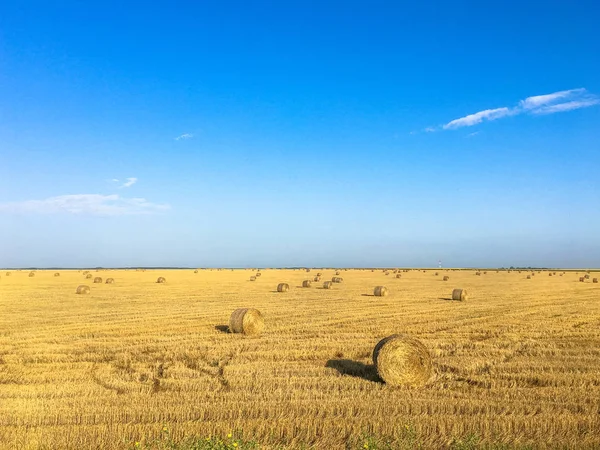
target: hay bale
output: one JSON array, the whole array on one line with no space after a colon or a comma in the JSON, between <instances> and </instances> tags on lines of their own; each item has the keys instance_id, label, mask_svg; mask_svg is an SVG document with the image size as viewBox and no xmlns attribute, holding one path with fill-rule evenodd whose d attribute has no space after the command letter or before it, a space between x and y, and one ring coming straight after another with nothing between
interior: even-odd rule
<instances>
[{"instance_id":1,"label":"hay bale","mask_svg":"<svg viewBox=\"0 0 600 450\"><path fill-rule=\"evenodd\" d=\"M54 277L59 277L60 275L60 273L56 272L58 273L54 273Z\"/></svg>"},{"instance_id":2,"label":"hay bale","mask_svg":"<svg viewBox=\"0 0 600 450\"><path fill-rule=\"evenodd\" d=\"M481 274L481 272L476 272L475 274L476 276L480 276Z\"/></svg>"},{"instance_id":3,"label":"hay bale","mask_svg":"<svg viewBox=\"0 0 600 450\"><path fill-rule=\"evenodd\" d=\"M434 276L438 276L439 274L440 273L436 272L435 271Z\"/></svg>"},{"instance_id":4,"label":"hay bale","mask_svg":"<svg viewBox=\"0 0 600 450\"><path fill-rule=\"evenodd\" d=\"M340 271L336 271L335 274L336 275L340 275Z\"/></svg>"},{"instance_id":5,"label":"hay bale","mask_svg":"<svg viewBox=\"0 0 600 450\"><path fill-rule=\"evenodd\" d=\"M319 271L316 275L316 276L321 277L322 275L321 271L320 273Z\"/></svg>"},{"instance_id":6,"label":"hay bale","mask_svg":"<svg viewBox=\"0 0 600 450\"><path fill-rule=\"evenodd\" d=\"M194 273L197 274L198 272L197 268L195 271L194 269Z\"/></svg>"},{"instance_id":7,"label":"hay bale","mask_svg":"<svg viewBox=\"0 0 600 450\"><path fill-rule=\"evenodd\" d=\"M444 276L443 279L443 281L448 281L449 280L449 276Z\"/></svg>"},{"instance_id":8,"label":"hay bale","mask_svg":"<svg viewBox=\"0 0 600 450\"><path fill-rule=\"evenodd\" d=\"M579 282L585 282L585 278L583 277L579 277Z\"/></svg>"},{"instance_id":9,"label":"hay bale","mask_svg":"<svg viewBox=\"0 0 600 450\"><path fill-rule=\"evenodd\" d=\"M285 292L289 291L289 284L285 283L280 283L279 285L278 283L277 290L279 292Z\"/></svg>"},{"instance_id":10,"label":"hay bale","mask_svg":"<svg viewBox=\"0 0 600 450\"><path fill-rule=\"evenodd\" d=\"M598 283L598 278L593 278L592 282L594 283Z\"/></svg>"},{"instance_id":11,"label":"hay bale","mask_svg":"<svg viewBox=\"0 0 600 450\"><path fill-rule=\"evenodd\" d=\"M158 277L157 281L155 282L158 283L165 283L166 281L167 280L163 277Z\"/></svg>"},{"instance_id":12,"label":"hay bale","mask_svg":"<svg viewBox=\"0 0 600 450\"><path fill-rule=\"evenodd\" d=\"M31 277L35 277L35 273L34 272L30 272L28 276Z\"/></svg>"},{"instance_id":13,"label":"hay bale","mask_svg":"<svg viewBox=\"0 0 600 450\"><path fill-rule=\"evenodd\" d=\"M589 273L588 275L587 273L584 277L585 279L589 279L590 277Z\"/></svg>"},{"instance_id":14,"label":"hay bale","mask_svg":"<svg viewBox=\"0 0 600 450\"><path fill-rule=\"evenodd\" d=\"M531 276L529 275L525 278L530 279L531 279Z\"/></svg>"},{"instance_id":15,"label":"hay bale","mask_svg":"<svg viewBox=\"0 0 600 450\"><path fill-rule=\"evenodd\" d=\"M486 275L487 273L487 271L484 271L483 274Z\"/></svg>"},{"instance_id":16,"label":"hay bale","mask_svg":"<svg viewBox=\"0 0 600 450\"><path fill-rule=\"evenodd\" d=\"M376 286L374 289L374 295L377 296L386 296L389 294L389 290L384 286Z\"/></svg>"},{"instance_id":17,"label":"hay bale","mask_svg":"<svg viewBox=\"0 0 600 450\"><path fill-rule=\"evenodd\" d=\"M256 280L256 276L251 276L250 279L250 281L255 281Z\"/></svg>"},{"instance_id":18,"label":"hay bale","mask_svg":"<svg viewBox=\"0 0 600 450\"><path fill-rule=\"evenodd\" d=\"M308 273L312 270L309 268L307 268L304 270Z\"/></svg>"},{"instance_id":19,"label":"hay bale","mask_svg":"<svg viewBox=\"0 0 600 450\"><path fill-rule=\"evenodd\" d=\"M552 275L552 273L547 274L551 277Z\"/></svg>"},{"instance_id":20,"label":"hay bale","mask_svg":"<svg viewBox=\"0 0 600 450\"><path fill-rule=\"evenodd\" d=\"M309 280L304 280L302 284L302 287L305 288L310 288L311 286L311 281Z\"/></svg>"},{"instance_id":21,"label":"hay bale","mask_svg":"<svg viewBox=\"0 0 600 450\"><path fill-rule=\"evenodd\" d=\"M95 277L93 281L93 283L102 283L102 281L103 281L101 277Z\"/></svg>"},{"instance_id":22,"label":"hay bale","mask_svg":"<svg viewBox=\"0 0 600 450\"><path fill-rule=\"evenodd\" d=\"M433 369L431 357L429 352L425 346L419 341L413 338L403 335L392 335L381 340L375 347L373 353L373 362L381 379L386 383L392 386L404 386L419 387L425 385L431 377Z\"/></svg>"},{"instance_id":23,"label":"hay bale","mask_svg":"<svg viewBox=\"0 0 600 450\"><path fill-rule=\"evenodd\" d=\"M76 294L88 294L90 293L90 289L89 286L85 285L79 285L76 290Z\"/></svg>"},{"instance_id":24,"label":"hay bale","mask_svg":"<svg viewBox=\"0 0 600 450\"><path fill-rule=\"evenodd\" d=\"M452 293L452 300L465 301L468 299L467 291L464 289L454 289Z\"/></svg>"},{"instance_id":25,"label":"hay bale","mask_svg":"<svg viewBox=\"0 0 600 450\"><path fill-rule=\"evenodd\" d=\"M313 280L315 282L319 282L321 280L321 276L315 276Z\"/></svg>"},{"instance_id":26,"label":"hay bale","mask_svg":"<svg viewBox=\"0 0 600 450\"><path fill-rule=\"evenodd\" d=\"M343 278L339 277L333 277L331 281L335 283L341 283L343 282Z\"/></svg>"},{"instance_id":27,"label":"hay bale","mask_svg":"<svg viewBox=\"0 0 600 450\"><path fill-rule=\"evenodd\" d=\"M92 274L88 273L85 278L87 279L91 279L93 277Z\"/></svg>"},{"instance_id":28,"label":"hay bale","mask_svg":"<svg viewBox=\"0 0 600 450\"><path fill-rule=\"evenodd\" d=\"M258 277L260 277L262 275L261 272L257 272L255 276Z\"/></svg>"},{"instance_id":29,"label":"hay bale","mask_svg":"<svg viewBox=\"0 0 600 450\"><path fill-rule=\"evenodd\" d=\"M114 278L107 278L105 282L107 284L114 284Z\"/></svg>"},{"instance_id":30,"label":"hay bale","mask_svg":"<svg viewBox=\"0 0 600 450\"><path fill-rule=\"evenodd\" d=\"M396 275L397 280L398 279L401 278L401 274L399 273L397 274Z\"/></svg>"},{"instance_id":31,"label":"hay bale","mask_svg":"<svg viewBox=\"0 0 600 450\"><path fill-rule=\"evenodd\" d=\"M229 331L233 333L241 333L247 335L257 335L261 333L264 327L264 320L262 314L257 309L251 308L238 308L231 314L229 324Z\"/></svg>"},{"instance_id":32,"label":"hay bale","mask_svg":"<svg viewBox=\"0 0 600 450\"><path fill-rule=\"evenodd\" d=\"M331 281L326 281L325 283L324 281L323 288L326 289L331 289L331 288L333 284L333 282Z\"/></svg>"},{"instance_id":33,"label":"hay bale","mask_svg":"<svg viewBox=\"0 0 600 450\"><path fill-rule=\"evenodd\" d=\"M9 276L11 275L11 272L5 272L7 273L4 275Z\"/></svg>"}]
</instances>

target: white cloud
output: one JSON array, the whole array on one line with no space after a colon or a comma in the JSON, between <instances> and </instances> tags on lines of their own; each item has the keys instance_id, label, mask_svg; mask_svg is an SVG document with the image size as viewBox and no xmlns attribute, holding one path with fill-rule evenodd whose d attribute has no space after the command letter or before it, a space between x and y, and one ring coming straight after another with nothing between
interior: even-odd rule
<instances>
[{"instance_id":1,"label":"white cloud","mask_svg":"<svg viewBox=\"0 0 600 450\"><path fill-rule=\"evenodd\" d=\"M444 130L473 126L485 121L491 121L507 116L523 114L532 114L536 115L549 114L588 107L600 104L600 98L590 93L584 88L578 88L576 89L566 90L544 95L532 96L518 102L518 105L512 108L506 107L485 110L453 120L442 126ZM435 130L435 127L427 127L424 131Z\"/></svg>"},{"instance_id":2,"label":"white cloud","mask_svg":"<svg viewBox=\"0 0 600 450\"><path fill-rule=\"evenodd\" d=\"M490 109L482 111L457 119L453 120L447 124L443 125L443 129L454 129L467 126L472 126L480 123L485 120L495 120L499 118L507 116L512 114L511 110L506 107L501 107L503 108Z\"/></svg>"},{"instance_id":3,"label":"white cloud","mask_svg":"<svg viewBox=\"0 0 600 450\"><path fill-rule=\"evenodd\" d=\"M191 139L194 135L190 133L186 133L174 138L174 139L178 141L184 139Z\"/></svg>"},{"instance_id":4,"label":"white cloud","mask_svg":"<svg viewBox=\"0 0 600 450\"><path fill-rule=\"evenodd\" d=\"M66 213L80 215L113 216L149 214L155 213L169 209L169 205L152 203L143 198L124 198L118 195L84 194L77 194L52 197L42 200L31 200L19 202L13 202L0 204L0 213L32 213L43 214Z\"/></svg>"},{"instance_id":5,"label":"white cloud","mask_svg":"<svg viewBox=\"0 0 600 450\"><path fill-rule=\"evenodd\" d=\"M431 133L429 132L434 132L436 131L436 127L433 127L429 126L431 127L427 127L423 130L426 132Z\"/></svg>"},{"instance_id":6,"label":"white cloud","mask_svg":"<svg viewBox=\"0 0 600 450\"><path fill-rule=\"evenodd\" d=\"M125 183L120 187L125 188L126 188L130 187L138 181L138 179L134 177L129 177L131 178L127 178Z\"/></svg>"},{"instance_id":7,"label":"white cloud","mask_svg":"<svg viewBox=\"0 0 600 450\"><path fill-rule=\"evenodd\" d=\"M466 136L469 137L473 137L481 133L478 131L476 132L470 133Z\"/></svg>"}]
</instances>

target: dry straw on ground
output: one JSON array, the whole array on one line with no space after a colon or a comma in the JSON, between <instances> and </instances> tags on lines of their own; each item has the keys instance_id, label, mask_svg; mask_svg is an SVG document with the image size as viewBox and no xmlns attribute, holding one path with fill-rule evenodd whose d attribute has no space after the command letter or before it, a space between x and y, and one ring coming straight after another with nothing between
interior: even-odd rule
<instances>
[{"instance_id":1,"label":"dry straw on ground","mask_svg":"<svg viewBox=\"0 0 600 450\"><path fill-rule=\"evenodd\" d=\"M277 291L280 292L285 292L289 291L289 284L285 283L279 283L277 287Z\"/></svg>"},{"instance_id":2,"label":"dry straw on ground","mask_svg":"<svg viewBox=\"0 0 600 450\"><path fill-rule=\"evenodd\" d=\"M392 386L404 386L419 387L425 385L432 375L432 362L430 354L426 347L419 341L413 338L402 335L392 335L381 340L374 349L373 354L373 361L379 375L383 381Z\"/></svg>"},{"instance_id":3,"label":"dry straw on ground","mask_svg":"<svg viewBox=\"0 0 600 450\"><path fill-rule=\"evenodd\" d=\"M262 314L257 309L251 308L238 308L230 315L229 328L230 332L235 333L241 333L247 335L258 335L264 330L264 320Z\"/></svg>"},{"instance_id":4,"label":"dry straw on ground","mask_svg":"<svg viewBox=\"0 0 600 450\"><path fill-rule=\"evenodd\" d=\"M389 290L384 286L376 286L374 289L374 295L377 296L386 296L389 294Z\"/></svg>"},{"instance_id":5,"label":"dry straw on ground","mask_svg":"<svg viewBox=\"0 0 600 450\"><path fill-rule=\"evenodd\" d=\"M90 289L89 286L85 285L79 285L76 290L76 294L88 294L90 293Z\"/></svg>"},{"instance_id":6,"label":"dry straw on ground","mask_svg":"<svg viewBox=\"0 0 600 450\"><path fill-rule=\"evenodd\" d=\"M310 288L311 286L311 281L309 280L304 280L302 284L302 287L305 288Z\"/></svg>"},{"instance_id":7,"label":"dry straw on ground","mask_svg":"<svg viewBox=\"0 0 600 450\"><path fill-rule=\"evenodd\" d=\"M165 283L166 281L167 280L163 277L158 277L157 281L155 282L158 283Z\"/></svg>"},{"instance_id":8,"label":"dry straw on ground","mask_svg":"<svg viewBox=\"0 0 600 450\"><path fill-rule=\"evenodd\" d=\"M468 299L467 291L464 289L454 289L452 293L452 300L465 301Z\"/></svg>"}]
</instances>

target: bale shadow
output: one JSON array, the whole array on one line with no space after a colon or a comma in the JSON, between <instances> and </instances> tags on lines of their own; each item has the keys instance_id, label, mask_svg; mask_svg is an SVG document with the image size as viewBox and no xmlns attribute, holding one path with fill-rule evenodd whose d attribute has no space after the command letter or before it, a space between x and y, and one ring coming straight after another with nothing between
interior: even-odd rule
<instances>
[{"instance_id":1,"label":"bale shadow","mask_svg":"<svg viewBox=\"0 0 600 450\"><path fill-rule=\"evenodd\" d=\"M442 298L438 298L438 300L451 301L455 301L451 298L445 297L440 297Z\"/></svg>"},{"instance_id":2,"label":"bale shadow","mask_svg":"<svg viewBox=\"0 0 600 450\"><path fill-rule=\"evenodd\" d=\"M223 333L229 333L229 326L227 325L218 325L214 327L215 329L216 330Z\"/></svg>"},{"instance_id":3,"label":"bale shadow","mask_svg":"<svg viewBox=\"0 0 600 450\"><path fill-rule=\"evenodd\" d=\"M384 383L378 375L375 366L371 364L366 364L356 361L345 359L329 359L324 367L336 369L341 375L347 375L374 382Z\"/></svg>"},{"instance_id":4,"label":"bale shadow","mask_svg":"<svg viewBox=\"0 0 600 450\"><path fill-rule=\"evenodd\" d=\"M361 296L374 297L376 296L373 294L367 294L363 293L362 295L361 293Z\"/></svg>"}]
</instances>

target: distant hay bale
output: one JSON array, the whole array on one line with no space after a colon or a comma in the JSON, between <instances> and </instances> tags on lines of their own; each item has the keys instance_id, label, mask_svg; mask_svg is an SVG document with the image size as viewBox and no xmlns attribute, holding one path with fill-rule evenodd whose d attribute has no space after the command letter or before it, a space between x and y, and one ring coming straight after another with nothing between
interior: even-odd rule
<instances>
[{"instance_id":1,"label":"distant hay bale","mask_svg":"<svg viewBox=\"0 0 600 450\"><path fill-rule=\"evenodd\" d=\"M339 277L333 277L331 281L334 283L341 283L343 282L343 278Z\"/></svg>"},{"instance_id":2,"label":"distant hay bale","mask_svg":"<svg viewBox=\"0 0 600 450\"><path fill-rule=\"evenodd\" d=\"M434 276L438 276L439 274L440 273L436 272L435 271Z\"/></svg>"},{"instance_id":3,"label":"distant hay bale","mask_svg":"<svg viewBox=\"0 0 600 450\"><path fill-rule=\"evenodd\" d=\"M255 281L256 280L256 276L251 276L250 279L250 281Z\"/></svg>"},{"instance_id":4,"label":"distant hay bale","mask_svg":"<svg viewBox=\"0 0 600 450\"><path fill-rule=\"evenodd\" d=\"M583 277L579 277L579 282L585 282L585 278Z\"/></svg>"},{"instance_id":5,"label":"distant hay bale","mask_svg":"<svg viewBox=\"0 0 600 450\"><path fill-rule=\"evenodd\" d=\"M90 271L86 270L82 272L84 275L88 274L89 272Z\"/></svg>"},{"instance_id":6,"label":"distant hay bale","mask_svg":"<svg viewBox=\"0 0 600 450\"><path fill-rule=\"evenodd\" d=\"M30 272L28 276L31 277L35 277L35 273L34 272Z\"/></svg>"},{"instance_id":7,"label":"distant hay bale","mask_svg":"<svg viewBox=\"0 0 600 450\"><path fill-rule=\"evenodd\" d=\"M322 275L321 271L320 273L319 271L316 275L316 276L321 277Z\"/></svg>"},{"instance_id":8,"label":"distant hay bale","mask_svg":"<svg viewBox=\"0 0 600 450\"><path fill-rule=\"evenodd\" d=\"M480 276L481 274L481 272L476 272L475 274L476 276Z\"/></svg>"},{"instance_id":9,"label":"distant hay bale","mask_svg":"<svg viewBox=\"0 0 600 450\"><path fill-rule=\"evenodd\" d=\"M7 273L4 275L9 276L11 275L11 272L5 272Z\"/></svg>"},{"instance_id":10,"label":"distant hay bale","mask_svg":"<svg viewBox=\"0 0 600 450\"><path fill-rule=\"evenodd\" d=\"M258 335L263 331L264 325L264 320L262 314L257 309L251 308L238 308L230 315L229 328L230 332L235 333L241 333L247 335Z\"/></svg>"},{"instance_id":11,"label":"distant hay bale","mask_svg":"<svg viewBox=\"0 0 600 450\"><path fill-rule=\"evenodd\" d=\"M373 353L373 361L379 376L384 382L392 386L404 386L419 387L425 385L432 375L432 362L430 353L424 345L419 341L413 338L402 335L392 335L381 340L375 347Z\"/></svg>"},{"instance_id":12,"label":"distant hay bale","mask_svg":"<svg viewBox=\"0 0 600 450\"><path fill-rule=\"evenodd\" d=\"M102 281L103 281L101 277L95 277L93 281L93 283L102 283Z\"/></svg>"},{"instance_id":13,"label":"distant hay bale","mask_svg":"<svg viewBox=\"0 0 600 450\"><path fill-rule=\"evenodd\" d=\"M279 292L285 292L289 291L289 284L285 283L280 283L279 285L278 283L277 290Z\"/></svg>"},{"instance_id":14,"label":"distant hay bale","mask_svg":"<svg viewBox=\"0 0 600 450\"><path fill-rule=\"evenodd\" d=\"M399 273L397 274L396 275L397 280L398 279L401 278L401 274Z\"/></svg>"},{"instance_id":15,"label":"distant hay bale","mask_svg":"<svg viewBox=\"0 0 600 450\"><path fill-rule=\"evenodd\" d=\"M79 285L76 290L76 294L88 294L90 293L90 289L89 286L85 285Z\"/></svg>"},{"instance_id":16,"label":"distant hay bale","mask_svg":"<svg viewBox=\"0 0 600 450\"><path fill-rule=\"evenodd\" d=\"M194 273L197 274L198 272L197 268L195 271L194 269Z\"/></svg>"},{"instance_id":17,"label":"distant hay bale","mask_svg":"<svg viewBox=\"0 0 600 450\"><path fill-rule=\"evenodd\" d=\"M158 277L157 281L155 282L158 283L165 283L166 281L167 280L163 277Z\"/></svg>"},{"instance_id":18,"label":"distant hay bale","mask_svg":"<svg viewBox=\"0 0 600 450\"><path fill-rule=\"evenodd\" d=\"M258 277L260 277L262 275L261 272L257 272L255 276Z\"/></svg>"},{"instance_id":19,"label":"distant hay bale","mask_svg":"<svg viewBox=\"0 0 600 450\"><path fill-rule=\"evenodd\" d=\"M386 272L384 273L387 277L390 273L386 271Z\"/></svg>"},{"instance_id":20,"label":"distant hay bale","mask_svg":"<svg viewBox=\"0 0 600 450\"><path fill-rule=\"evenodd\" d=\"M305 288L310 288L311 286L311 281L309 280L304 280L302 284L302 287Z\"/></svg>"},{"instance_id":21,"label":"distant hay bale","mask_svg":"<svg viewBox=\"0 0 600 450\"><path fill-rule=\"evenodd\" d=\"M525 278L530 279L531 279L531 276L529 275Z\"/></svg>"},{"instance_id":22,"label":"distant hay bale","mask_svg":"<svg viewBox=\"0 0 600 450\"><path fill-rule=\"evenodd\" d=\"M93 277L92 274L88 273L85 278L87 279L91 279Z\"/></svg>"},{"instance_id":23,"label":"distant hay bale","mask_svg":"<svg viewBox=\"0 0 600 450\"><path fill-rule=\"evenodd\" d=\"M321 280L321 276L315 276L313 280L315 282L319 282Z\"/></svg>"},{"instance_id":24,"label":"distant hay bale","mask_svg":"<svg viewBox=\"0 0 600 450\"><path fill-rule=\"evenodd\" d=\"M312 270L309 268L307 268L304 270L308 273Z\"/></svg>"},{"instance_id":25,"label":"distant hay bale","mask_svg":"<svg viewBox=\"0 0 600 450\"><path fill-rule=\"evenodd\" d=\"M590 277L589 273L588 275L587 273L584 277L585 279L589 279Z\"/></svg>"},{"instance_id":26,"label":"distant hay bale","mask_svg":"<svg viewBox=\"0 0 600 450\"><path fill-rule=\"evenodd\" d=\"M454 289L452 293L452 300L465 301L468 299L467 291L464 289Z\"/></svg>"},{"instance_id":27,"label":"distant hay bale","mask_svg":"<svg viewBox=\"0 0 600 450\"><path fill-rule=\"evenodd\" d=\"M331 288L333 284L333 282L331 281L326 281L325 283L324 281L323 288L326 289L331 289Z\"/></svg>"},{"instance_id":28,"label":"distant hay bale","mask_svg":"<svg viewBox=\"0 0 600 450\"><path fill-rule=\"evenodd\" d=\"M335 274L336 275L340 275L340 271L336 271Z\"/></svg>"},{"instance_id":29,"label":"distant hay bale","mask_svg":"<svg viewBox=\"0 0 600 450\"><path fill-rule=\"evenodd\" d=\"M374 289L374 295L377 296L386 296L389 294L389 290L384 286L376 286Z\"/></svg>"},{"instance_id":30,"label":"distant hay bale","mask_svg":"<svg viewBox=\"0 0 600 450\"><path fill-rule=\"evenodd\" d=\"M448 281L449 280L449 276L444 276L443 279L443 281Z\"/></svg>"},{"instance_id":31,"label":"distant hay bale","mask_svg":"<svg viewBox=\"0 0 600 450\"><path fill-rule=\"evenodd\" d=\"M547 274L551 277L552 275L552 273Z\"/></svg>"},{"instance_id":32,"label":"distant hay bale","mask_svg":"<svg viewBox=\"0 0 600 450\"><path fill-rule=\"evenodd\" d=\"M54 273L54 277L59 277L60 275L60 273L56 272L58 273Z\"/></svg>"},{"instance_id":33,"label":"distant hay bale","mask_svg":"<svg viewBox=\"0 0 600 450\"><path fill-rule=\"evenodd\" d=\"M592 282L594 283L598 283L598 278L593 278Z\"/></svg>"},{"instance_id":34,"label":"distant hay bale","mask_svg":"<svg viewBox=\"0 0 600 450\"><path fill-rule=\"evenodd\" d=\"M107 284L113 284L114 282L114 278L107 278L105 282Z\"/></svg>"}]
</instances>

